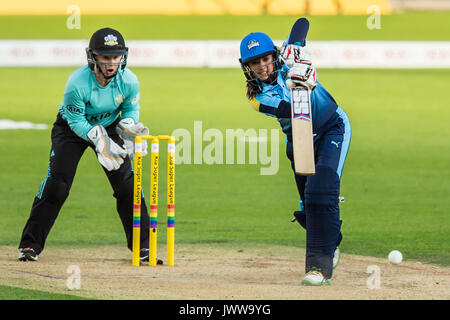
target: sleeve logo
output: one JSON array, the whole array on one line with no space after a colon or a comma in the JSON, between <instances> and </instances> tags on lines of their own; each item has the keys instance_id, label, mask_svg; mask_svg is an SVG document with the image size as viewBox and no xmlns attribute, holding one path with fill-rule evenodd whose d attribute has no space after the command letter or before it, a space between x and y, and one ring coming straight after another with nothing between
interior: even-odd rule
<instances>
[{"instance_id":1,"label":"sleeve logo","mask_svg":"<svg viewBox=\"0 0 450 320\"><path fill-rule=\"evenodd\" d=\"M131 104L134 105L138 102L140 97L140 93L139 93L132 99Z\"/></svg>"},{"instance_id":2,"label":"sleeve logo","mask_svg":"<svg viewBox=\"0 0 450 320\"><path fill-rule=\"evenodd\" d=\"M69 106L65 106L65 109L70 112L72 113L79 114L83 114L84 112L84 110L83 109L72 105L67 105Z\"/></svg>"}]
</instances>

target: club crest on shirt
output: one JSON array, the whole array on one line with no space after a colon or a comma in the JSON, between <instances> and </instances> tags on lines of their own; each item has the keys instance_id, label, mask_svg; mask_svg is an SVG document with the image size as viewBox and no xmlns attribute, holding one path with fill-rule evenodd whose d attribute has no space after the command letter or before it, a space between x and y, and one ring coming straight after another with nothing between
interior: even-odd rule
<instances>
[{"instance_id":1,"label":"club crest on shirt","mask_svg":"<svg viewBox=\"0 0 450 320\"><path fill-rule=\"evenodd\" d=\"M121 104L123 102L124 98L125 97L121 94L120 94L114 98L116 104Z\"/></svg>"},{"instance_id":2,"label":"club crest on shirt","mask_svg":"<svg viewBox=\"0 0 450 320\"><path fill-rule=\"evenodd\" d=\"M110 34L104 37L105 42L103 43L108 46L111 46L118 45L117 38L117 37L111 34Z\"/></svg>"}]
</instances>

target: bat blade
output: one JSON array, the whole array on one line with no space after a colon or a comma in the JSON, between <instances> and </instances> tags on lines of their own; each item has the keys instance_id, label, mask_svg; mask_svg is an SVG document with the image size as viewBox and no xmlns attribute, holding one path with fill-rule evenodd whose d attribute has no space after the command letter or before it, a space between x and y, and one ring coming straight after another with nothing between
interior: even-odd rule
<instances>
[{"instance_id":1,"label":"bat blade","mask_svg":"<svg viewBox=\"0 0 450 320\"><path fill-rule=\"evenodd\" d=\"M291 88L291 114L292 136L293 143L294 165L296 174L307 176L315 174L315 167L314 150L312 126L312 118L310 94L310 89L300 86ZM296 21L291 29L291 32L288 38L288 44L294 44L302 46L306 46L306 37L309 30L309 21L305 18L301 18Z\"/></svg>"},{"instance_id":2,"label":"bat blade","mask_svg":"<svg viewBox=\"0 0 450 320\"><path fill-rule=\"evenodd\" d=\"M315 168L314 151L312 127L312 117L310 95L310 89L303 87L295 87L291 89L291 118L293 142L294 164L296 174L307 176L315 174Z\"/></svg>"}]
</instances>

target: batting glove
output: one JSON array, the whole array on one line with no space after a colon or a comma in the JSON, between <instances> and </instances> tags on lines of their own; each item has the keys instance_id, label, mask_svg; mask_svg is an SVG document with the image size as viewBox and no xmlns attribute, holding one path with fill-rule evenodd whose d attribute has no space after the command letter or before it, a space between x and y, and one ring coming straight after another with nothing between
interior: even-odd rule
<instances>
[{"instance_id":1,"label":"batting glove","mask_svg":"<svg viewBox=\"0 0 450 320\"><path fill-rule=\"evenodd\" d=\"M294 64L299 63L306 61L310 62L311 60L311 55L309 51L304 47L302 47L298 45L293 44L289 44L282 47L280 53L280 60L286 65L290 67L294 66Z\"/></svg>"},{"instance_id":2,"label":"batting glove","mask_svg":"<svg viewBox=\"0 0 450 320\"><path fill-rule=\"evenodd\" d=\"M301 63L297 63L292 66L287 73L287 77L286 84L289 89L296 86L301 86L306 87L312 90L316 86L317 78L317 73L315 67L309 62L305 61Z\"/></svg>"},{"instance_id":3,"label":"batting glove","mask_svg":"<svg viewBox=\"0 0 450 320\"><path fill-rule=\"evenodd\" d=\"M108 135L105 128L101 125L97 125L92 128L86 135L95 146L97 154L98 161L109 171L115 170L119 169L121 165L124 161L123 158L126 158L127 152L114 142Z\"/></svg>"}]
</instances>

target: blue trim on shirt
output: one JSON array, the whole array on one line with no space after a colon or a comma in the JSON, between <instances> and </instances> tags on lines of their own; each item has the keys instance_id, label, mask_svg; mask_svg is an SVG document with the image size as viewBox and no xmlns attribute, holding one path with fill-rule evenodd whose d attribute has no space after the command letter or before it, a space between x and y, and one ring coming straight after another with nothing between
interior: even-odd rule
<instances>
[{"instance_id":1,"label":"blue trim on shirt","mask_svg":"<svg viewBox=\"0 0 450 320\"><path fill-rule=\"evenodd\" d=\"M337 172L340 179L342 172L345 160L348 153L351 137L351 128L348 116L347 115L341 107L338 107L336 111L339 116L342 120L344 124L344 135L342 144L340 157Z\"/></svg>"}]
</instances>

